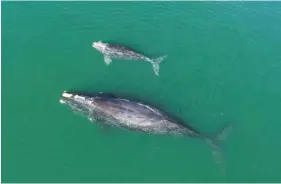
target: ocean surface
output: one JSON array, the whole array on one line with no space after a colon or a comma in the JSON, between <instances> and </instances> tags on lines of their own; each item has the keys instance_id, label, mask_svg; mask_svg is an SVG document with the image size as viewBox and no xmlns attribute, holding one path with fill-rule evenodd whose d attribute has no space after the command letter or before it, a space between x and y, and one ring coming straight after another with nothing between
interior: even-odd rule
<instances>
[{"instance_id":1,"label":"ocean surface","mask_svg":"<svg viewBox=\"0 0 281 184\"><path fill-rule=\"evenodd\" d=\"M2 2L2 120L2 182L281 182L281 17L281 3L277 2ZM64 90L72 90L86 92L108 92L130 96L153 104L180 118L207 135L214 135L216 130L227 124L233 124L233 129L227 140L223 141L222 146L225 161L221 164L217 164L212 155L212 150L205 142L190 138L150 135L141 133L101 127L78 114L73 113L68 107L59 103L59 98ZM150 57L168 56L160 65L160 76L154 75L151 64L135 61L115 60L108 66L104 63L103 56L92 47L92 42L98 40L127 46Z\"/></svg>"}]
</instances>

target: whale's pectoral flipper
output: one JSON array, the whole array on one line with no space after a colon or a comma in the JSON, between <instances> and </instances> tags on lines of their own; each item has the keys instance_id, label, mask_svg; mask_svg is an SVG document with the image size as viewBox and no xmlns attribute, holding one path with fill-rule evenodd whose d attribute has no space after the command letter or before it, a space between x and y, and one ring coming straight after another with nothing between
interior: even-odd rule
<instances>
[{"instance_id":1,"label":"whale's pectoral flipper","mask_svg":"<svg viewBox=\"0 0 281 184\"><path fill-rule=\"evenodd\" d=\"M104 60L107 65L109 65L112 61L110 57L111 56L105 55L104 56Z\"/></svg>"}]
</instances>

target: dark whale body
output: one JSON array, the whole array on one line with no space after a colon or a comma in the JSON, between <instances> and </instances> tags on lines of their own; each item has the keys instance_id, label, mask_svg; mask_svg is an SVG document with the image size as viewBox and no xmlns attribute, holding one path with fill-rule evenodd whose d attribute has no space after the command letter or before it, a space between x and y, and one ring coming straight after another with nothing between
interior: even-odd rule
<instances>
[{"instance_id":1,"label":"dark whale body","mask_svg":"<svg viewBox=\"0 0 281 184\"><path fill-rule=\"evenodd\" d=\"M133 131L139 131L154 134L158 134L177 135L193 137L198 138L207 142L213 148L219 150L218 142L220 139L220 135L228 129L224 129L215 136L217 137L211 137L204 135L197 130L193 128L189 125L184 123L178 118L176 118L161 110L155 108L146 104L141 103L136 100L121 98L111 94L100 93L98 94L74 93L64 92L61 97L60 102L68 105L75 111L81 112L83 114L88 117L91 121L122 128Z\"/></svg>"}]
</instances>

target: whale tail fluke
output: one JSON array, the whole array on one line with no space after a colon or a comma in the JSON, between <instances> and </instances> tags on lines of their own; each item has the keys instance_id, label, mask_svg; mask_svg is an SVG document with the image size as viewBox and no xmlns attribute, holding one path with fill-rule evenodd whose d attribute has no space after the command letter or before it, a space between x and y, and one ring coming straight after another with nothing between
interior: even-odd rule
<instances>
[{"instance_id":1,"label":"whale tail fluke","mask_svg":"<svg viewBox=\"0 0 281 184\"><path fill-rule=\"evenodd\" d=\"M149 60L152 64L154 73L158 76L159 76L160 64L167 56L165 56L167 55L163 56L153 59Z\"/></svg>"},{"instance_id":2,"label":"whale tail fluke","mask_svg":"<svg viewBox=\"0 0 281 184\"><path fill-rule=\"evenodd\" d=\"M212 150L212 153L215 159L216 163L223 163L224 161L223 156L223 152L221 148L222 144L222 142L226 140L232 129L232 124L231 124L221 129L216 133L215 137L211 138L207 138L206 140L207 144L211 146Z\"/></svg>"}]
</instances>

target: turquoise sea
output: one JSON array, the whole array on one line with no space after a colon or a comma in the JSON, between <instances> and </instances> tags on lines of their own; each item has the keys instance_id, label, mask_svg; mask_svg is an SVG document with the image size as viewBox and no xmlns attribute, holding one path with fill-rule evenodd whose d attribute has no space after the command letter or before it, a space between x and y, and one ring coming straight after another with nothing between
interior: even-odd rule
<instances>
[{"instance_id":1,"label":"turquoise sea","mask_svg":"<svg viewBox=\"0 0 281 184\"><path fill-rule=\"evenodd\" d=\"M2 115L1 119L2 125L2 182L238 182L281 182L281 17L281 3L277 2L2 2L2 70ZM202 141L180 137L158 136L115 129L102 128L60 104L59 99L64 90L71 90L87 92L108 92L132 96L140 100L148 101L178 117L204 133L211 134L217 129L228 123L234 124L229 138L222 143L225 160L224 164L216 164L213 158L211 148ZM168 56L160 65L160 76L155 76L149 63L119 60L115 60L107 67L103 60L103 56L92 47L92 42L100 41L124 45L139 51L150 57Z\"/></svg>"}]
</instances>

